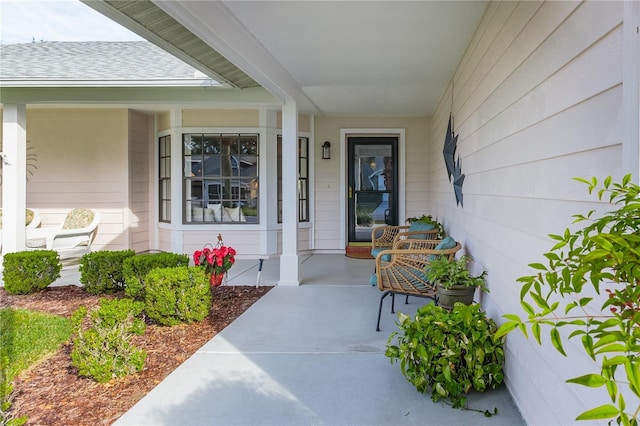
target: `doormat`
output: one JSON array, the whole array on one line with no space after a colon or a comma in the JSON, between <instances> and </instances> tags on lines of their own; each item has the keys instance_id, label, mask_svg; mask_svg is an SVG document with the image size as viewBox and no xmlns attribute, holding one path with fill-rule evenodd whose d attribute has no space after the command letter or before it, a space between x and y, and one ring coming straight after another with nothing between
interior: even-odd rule
<instances>
[{"instance_id":1,"label":"doormat","mask_svg":"<svg viewBox=\"0 0 640 426\"><path fill-rule=\"evenodd\" d=\"M371 251L371 245L367 246L347 246L345 255L350 258L365 259L373 259L370 253Z\"/></svg>"}]
</instances>

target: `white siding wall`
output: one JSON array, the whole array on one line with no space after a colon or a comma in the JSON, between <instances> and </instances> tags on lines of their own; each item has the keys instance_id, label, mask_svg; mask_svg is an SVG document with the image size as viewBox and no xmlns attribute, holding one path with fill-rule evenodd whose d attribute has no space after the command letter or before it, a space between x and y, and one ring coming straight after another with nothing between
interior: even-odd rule
<instances>
[{"instance_id":1,"label":"white siding wall","mask_svg":"<svg viewBox=\"0 0 640 426\"><path fill-rule=\"evenodd\" d=\"M137 252L147 251L150 247L149 234L149 226L151 210L150 199L150 179L151 175L149 159L150 155L150 139L152 134L152 117L139 112L129 111L129 188L130 208L128 220L129 224L129 230L130 248Z\"/></svg>"},{"instance_id":2,"label":"white siding wall","mask_svg":"<svg viewBox=\"0 0 640 426\"><path fill-rule=\"evenodd\" d=\"M572 181L572 177L621 177L622 160L620 111L622 98L622 2L502 2L490 4L433 118L430 158L430 199L437 215L445 224L446 228L476 260L474 268L487 270L491 293L482 295L483 306L494 319L508 312L524 315L520 307L518 277L530 274L529 263L543 260L541 254L553 245L547 234L561 232L572 223L571 215L602 207L588 196L584 185ZM508 338L507 375L508 385L528 424L571 424L581 411L606 403L603 392L564 383L567 378L600 370L583 355L578 342L568 345L568 359L557 353L546 338L541 347L513 332ZM466 176L463 187L464 207L457 207L441 154L450 111L454 115L454 132L459 135L457 155L461 158L462 171Z\"/></svg>"},{"instance_id":3,"label":"white siding wall","mask_svg":"<svg viewBox=\"0 0 640 426\"><path fill-rule=\"evenodd\" d=\"M97 250L103 249L118 250L128 248L128 236L125 232L125 212L128 208L127 200L128 174L127 170L128 142L126 109L27 109L27 136L35 156L33 174L28 176L27 189L27 206L38 209L42 212L42 227L61 224L68 211L76 207L85 207L99 210L102 214L93 248Z\"/></svg>"}]
</instances>

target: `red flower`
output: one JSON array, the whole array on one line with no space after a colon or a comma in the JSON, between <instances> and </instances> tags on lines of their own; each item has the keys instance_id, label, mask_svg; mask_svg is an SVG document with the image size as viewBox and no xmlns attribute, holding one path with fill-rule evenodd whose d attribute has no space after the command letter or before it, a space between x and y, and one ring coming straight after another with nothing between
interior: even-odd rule
<instances>
[{"instance_id":1,"label":"red flower","mask_svg":"<svg viewBox=\"0 0 640 426\"><path fill-rule=\"evenodd\" d=\"M235 261L236 250L231 247L225 246L220 235L218 237L218 245L214 248L205 247L201 250L197 250L193 252L194 264L197 266L201 266L210 278L210 282L214 285L214 276L223 276L233 265ZM218 286L221 281L216 281Z\"/></svg>"}]
</instances>

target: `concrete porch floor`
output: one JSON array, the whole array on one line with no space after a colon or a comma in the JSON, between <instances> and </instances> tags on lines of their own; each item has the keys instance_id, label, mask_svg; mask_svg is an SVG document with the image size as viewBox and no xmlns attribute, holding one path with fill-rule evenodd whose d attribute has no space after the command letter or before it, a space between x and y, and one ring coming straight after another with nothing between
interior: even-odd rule
<instances>
[{"instance_id":1,"label":"concrete porch floor","mask_svg":"<svg viewBox=\"0 0 640 426\"><path fill-rule=\"evenodd\" d=\"M441 402L433 403L428 394L421 394L401 375L399 364L391 364L384 352L389 335L396 330L396 315L390 314L390 297L384 300L380 333L374 330L381 291L369 284L369 277L374 268L374 260L354 259L339 254L301 256L300 287L277 286L279 275L279 259L264 260L259 284L276 286L234 322L201 348L118 420L115 425L476 425L525 425L504 384L497 390L470 394L469 407L483 410L498 408L499 415L489 418L478 412L454 409ZM229 273L229 285L256 285L259 262L255 260L238 260ZM403 298L398 298L395 309L411 315L427 300L411 297L407 306ZM65 269L56 284L78 284L77 267Z\"/></svg>"}]
</instances>

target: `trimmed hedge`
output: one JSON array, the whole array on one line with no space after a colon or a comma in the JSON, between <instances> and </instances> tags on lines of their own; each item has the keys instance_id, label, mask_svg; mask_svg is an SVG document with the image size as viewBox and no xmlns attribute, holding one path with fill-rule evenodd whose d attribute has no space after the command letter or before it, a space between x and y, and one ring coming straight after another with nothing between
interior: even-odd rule
<instances>
[{"instance_id":1,"label":"trimmed hedge","mask_svg":"<svg viewBox=\"0 0 640 426\"><path fill-rule=\"evenodd\" d=\"M60 277L61 263L57 252L50 250L35 250L33 251L25 251L5 254L3 262L3 280L6 291L11 294L30 294L44 289Z\"/></svg>"},{"instance_id":2,"label":"trimmed hedge","mask_svg":"<svg viewBox=\"0 0 640 426\"><path fill-rule=\"evenodd\" d=\"M182 266L170 268L157 268L150 271L146 277L145 311L148 317L163 325L174 325L199 321L207 317L211 308L212 295L208 279L201 268L190 266Z\"/></svg>"},{"instance_id":3,"label":"trimmed hedge","mask_svg":"<svg viewBox=\"0 0 640 426\"><path fill-rule=\"evenodd\" d=\"M80 261L80 281L84 286L87 292L93 294L112 293L122 289L124 285L123 264L126 259L135 256L134 250L123 250L121 251L97 251L83 255Z\"/></svg>"},{"instance_id":4,"label":"trimmed hedge","mask_svg":"<svg viewBox=\"0 0 640 426\"><path fill-rule=\"evenodd\" d=\"M146 274L156 268L160 268L184 266L188 266L189 261L189 257L183 254L167 253L154 253L150 254L140 254L126 259L123 263L124 287L125 295L136 300L145 301Z\"/></svg>"}]
</instances>

